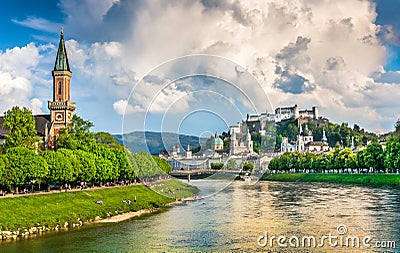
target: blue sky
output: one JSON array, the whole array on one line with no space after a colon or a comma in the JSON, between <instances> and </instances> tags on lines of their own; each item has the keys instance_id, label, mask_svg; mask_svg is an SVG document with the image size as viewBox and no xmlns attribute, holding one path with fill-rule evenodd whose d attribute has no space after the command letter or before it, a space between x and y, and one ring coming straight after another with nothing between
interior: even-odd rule
<instances>
[{"instance_id":1,"label":"blue sky","mask_svg":"<svg viewBox=\"0 0 400 253\"><path fill-rule=\"evenodd\" d=\"M200 135L205 131L224 131L226 127L239 121L249 112L270 110L278 106L298 105L304 109L318 104L321 114L336 122L358 123L366 129L380 133L390 130L399 116L400 76L400 22L397 16L400 11L400 1L388 0L365 1L351 0L330 1L286 0L257 1L209 0L186 1L70 0L51 1L39 0L2 1L3 6L0 10L0 107L1 113L15 104L31 107L35 113L48 113L47 101L51 96L51 70L54 63L60 28L64 27L68 54L73 74L72 83L72 100L77 102L79 115L94 122L96 131L122 132L122 128L132 130L162 130ZM224 66L210 58L207 71L194 59L186 69L171 59L191 54L209 54L226 59ZM174 81L171 77L202 72L218 75L213 81L200 77ZM227 91L224 80L228 79L237 84L236 90ZM201 113L187 117L192 111L210 109L209 116ZM242 80L245 72L250 73L256 81ZM253 105L246 102L240 94L246 94ZM209 120L218 114L223 120ZM167 111L170 105L176 105L175 109ZM197 92L206 89L211 92ZM244 70L238 71L237 66Z\"/></svg>"}]
</instances>

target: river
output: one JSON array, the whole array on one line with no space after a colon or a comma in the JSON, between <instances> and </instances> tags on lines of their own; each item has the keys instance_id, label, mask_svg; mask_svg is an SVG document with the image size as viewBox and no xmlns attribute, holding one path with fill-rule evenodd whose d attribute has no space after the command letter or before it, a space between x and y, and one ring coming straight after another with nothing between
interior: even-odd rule
<instances>
[{"instance_id":1,"label":"river","mask_svg":"<svg viewBox=\"0 0 400 253\"><path fill-rule=\"evenodd\" d=\"M240 181L236 181L219 192L203 199L175 206L153 214L115 224L98 224L68 231L54 232L32 238L0 243L0 252L170 252L207 251L250 252L254 251L285 252L400 252L400 188L376 188L338 184L316 183L260 182L253 185ZM202 196L209 195L226 182L216 180L191 181L200 188ZM377 245L389 247L385 249L378 248ZM360 245L358 246L355 238L359 239ZM281 244L277 244L279 235ZM317 241L314 245L312 237ZM349 246L345 246L347 240Z\"/></svg>"}]
</instances>

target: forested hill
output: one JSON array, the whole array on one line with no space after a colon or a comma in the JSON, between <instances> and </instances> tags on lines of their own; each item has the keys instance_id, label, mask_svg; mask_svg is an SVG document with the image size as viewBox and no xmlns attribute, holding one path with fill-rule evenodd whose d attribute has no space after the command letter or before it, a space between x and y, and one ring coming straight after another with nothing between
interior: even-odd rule
<instances>
[{"instance_id":1,"label":"forested hill","mask_svg":"<svg viewBox=\"0 0 400 253\"><path fill-rule=\"evenodd\" d=\"M329 123L329 125L323 126L318 126L312 123L307 124L308 129L312 132L315 141L320 141L322 137L323 130L325 130L328 141L329 146L334 147L338 145L346 147L350 147L352 137L354 137L354 145L357 146L366 145L368 141L372 141L377 140L377 135L373 133L366 131L355 123L352 127L347 123L335 124L337 123ZM277 139L276 143L277 147L281 145L282 137L288 137L292 141L296 141L297 135L299 131L297 123L297 120L286 120L288 121L283 121L277 124ZM305 123L303 129L303 131L305 127Z\"/></svg>"},{"instance_id":2,"label":"forested hill","mask_svg":"<svg viewBox=\"0 0 400 253\"><path fill-rule=\"evenodd\" d=\"M171 150L173 146L179 143L181 146L181 151L186 150L188 143L191 148L199 147L202 144L199 142L205 143L206 139L201 139L196 136L185 135L174 133L168 133L135 131L124 135L114 135L115 139L120 143L126 146L133 152L145 151L154 154L158 154L162 151Z\"/></svg>"}]
</instances>

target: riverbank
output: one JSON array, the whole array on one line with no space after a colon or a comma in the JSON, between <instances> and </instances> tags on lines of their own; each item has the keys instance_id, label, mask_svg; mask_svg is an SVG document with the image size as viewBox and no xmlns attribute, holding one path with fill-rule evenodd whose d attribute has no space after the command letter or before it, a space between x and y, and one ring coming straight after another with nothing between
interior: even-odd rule
<instances>
[{"instance_id":1,"label":"riverbank","mask_svg":"<svg viewBox=\"0 0 400 253\"><path fill-rule=\"evenodd\" d=\"M197 193L197 188L188 185L173 179L171 180L157 182L158 187L162 188L169 189L168 194L160 195L150 188L143 185L139 185L109 188L103 188L90 190L67 192L41 195L23 196L15 198L0 198L0 235L3 239L7 239L41 233L47 231L54 230L65 229L91 223L125 213L137 213L137 215L147 212L142 210L153 210L160 207L166 206L175 201L177 197L190 197ZM176 191L180 195L174 194Z\"/></svg>"},{"instance_id":2,"label":"riverbank","mask_svg":"<svg viewBox=\"0 0 400 253\"><path fill-rule=\"evenodd\" d=\"M323 174L319 173L313 174L305 174L299 173L293 174L283 173L281 174L264 174L260 180L269 181L292 182L322 182L339 183L352 184L374 186L400 186L400 174Z\"/></svg>"},{"instance_id":3,"label":"riverbank","mask_svg":"<svg viewBox=\"0 0 400 253\"><path fill-rule=\"evenodd\" d=\"M149 214L154 213L160 211L160 208L153 208L149 209L144 209L134 212L129 212L105 218L106 219L99 219L94 221L93 223L116 223L131 219L135 217L139 217L145 214ZM162 208L180 204L190 201L194 201L199 199L191 196L190 198L188 198L177 200L173 202L170 202L166 204Z\"/></svg>"}]
</instances>

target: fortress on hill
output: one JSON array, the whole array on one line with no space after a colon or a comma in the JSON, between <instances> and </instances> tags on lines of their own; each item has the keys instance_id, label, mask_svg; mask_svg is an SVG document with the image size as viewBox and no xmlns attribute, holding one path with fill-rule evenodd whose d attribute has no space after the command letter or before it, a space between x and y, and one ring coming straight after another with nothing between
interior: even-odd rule
<instances>
[{"instance_id":1,"label":"fortress on hill","mask_svg":"<svg viewBox=\"0 0 400 253\"><path fill-rule=\"evenodd\" d=\"M250 133L261 133L261 135L265 135L265 129L268 123L278 123L282 121L294 119L298 120L299 124L303 124L312 123L318 126L323 126L329 124L329 119L319 116L318 106L313 106L310 111L309 109L300 110L297 104L290 107L277 107L273 113L268 112L262 113L258 115L247 114L247 118L245 122L248 128Z\"/></svg>"}]
</instances>

